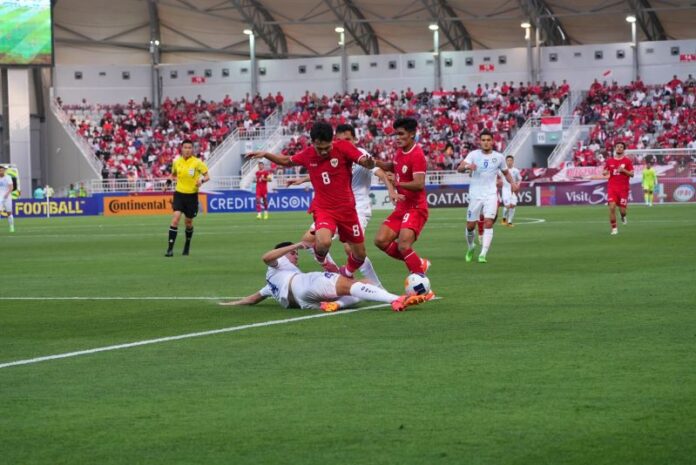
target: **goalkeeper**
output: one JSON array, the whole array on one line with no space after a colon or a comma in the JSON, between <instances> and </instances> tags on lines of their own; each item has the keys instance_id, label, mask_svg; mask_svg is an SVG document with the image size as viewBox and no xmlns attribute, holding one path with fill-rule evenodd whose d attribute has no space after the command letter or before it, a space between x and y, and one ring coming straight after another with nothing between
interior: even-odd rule
<instances>
[{"instance_id":1,"label":"goalkeeper","mask_svg":"<svg viewBox=\"0 0 696 465\"><path fill-rule=\"evenodd\" d=\"M644 193L644 200L646 206L653 206L653 201L654 191L657 185L657 175L655 170L653 166L653 160L646 160L646 166L642 173L642 186Z\"/></svg>"}]
</instances>

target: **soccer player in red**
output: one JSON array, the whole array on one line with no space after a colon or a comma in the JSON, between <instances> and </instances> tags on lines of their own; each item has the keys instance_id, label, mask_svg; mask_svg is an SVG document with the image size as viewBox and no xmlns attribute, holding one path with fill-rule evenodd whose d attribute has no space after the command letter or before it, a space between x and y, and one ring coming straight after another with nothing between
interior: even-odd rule
<instances>
[{"instance_id":1,"label":"soccer player in red","mask_svg":"<svg viewBox=\"0 0 696 465\"><path fill-rule=\"evenodd\" d=\"M262 203L263 205L263 219L268 219L268 189L267 185L271 178L271 172L265 169L264 162L259 162L257 172L255 173L256 179L256 203L257 219L262 219Z\"/></svg>"},{"instance_id":2,"label":"soccer player in red","mask_svg":"<svg viewBox=\"0 0 696 465\"><path fill-rule=\"evenodd\" d=\"M315 194L309 212L313 214L315 226L315 256L318 262L323 265L331 246L333 236L337 231L340 241L348 244L351 250L346 265L340 268L341 274L347 277L352 277L354 271L360 268L366 257L363 232L356 210L354 197L351 185L352 179L352 164L356 163L369 169L374 168L374 160L362 152L349 141L333 139L333 128L328 122L316 122L310 130L312 145L291 157L264 152L251 152L248 158L265 158L281 166L302 166L307 169Z\"/></svg>"},{"instance_id":3,"label":"soccer player in red","mask_svg":"<svg viewBox=\"0 0 696 465\"><path fill-rule=\"evenodd\" d=\"M384 222L379 229L374 241L376 246L390 256L398 260L404 261L410 273L425 274L430 266L430 261L419 257L412 247L425 225L429 214L426 198L425 183L427 162L421 147L415 140L417 128L417 120L410 118L402 118L395 121L393 126L397 140L398 149L392 162L377 162L378 166L393 176L393 184L396 189L396 195L391 199L397 203L393 212Z\"/></svg>"},{"instance_id":4,"label":"soccer player in red","mask_svg":"<svg viewBox=\"0 0 696 465\"><path fill-rule=\"evenodd\" d=\"M608 195L607 197L611 227L611 235L618 234L616 215L616 206L618 203L623 224L627 223L626 217L629 192L629 179L634 176L634 171L632 161L624 154L625 148L625 143L620 141L615 143L613 157L608 158L604 167L604 175L609 176L608 185Z\"/></svg>"}]
</instances>

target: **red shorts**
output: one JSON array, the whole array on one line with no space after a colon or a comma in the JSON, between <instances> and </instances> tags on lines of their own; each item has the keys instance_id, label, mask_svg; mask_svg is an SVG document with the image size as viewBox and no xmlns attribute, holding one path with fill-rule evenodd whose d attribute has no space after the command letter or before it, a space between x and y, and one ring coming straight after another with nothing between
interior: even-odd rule
<instances>
[{"instance_id":1,"label":"red shorts","mask_svg":"<svg viewBox=\"0 0 696 465\"><path fill-rule=\"evenodd\" d=\"M613 188L609 188L607 199L608 203L614 203L622 207L627 207L628 201L628 191Z\"/></svg>"},{"instance_id":2,"label":"red shorts","mask_svg":"<svg viewBox=\"0 0 696 465\"><path fill-rule=\"evenodd\" d=\"M263 198L267 197L268 193L267 189L263 189L265 190L257 190L256 193L256 197L259 198Z\"/></svg>"},{"instance_id":3,"label":"red shorts","mask_svg":"<svg viewBox=\"0 0 696 465\"><path fill-rule=\"evenodd\" d=\"M412 229L418 238L425 225L428 219L429 214L427 209L423 209L413 208L415 209L401 210L397 209L382 223L398 234L401 229Z\"/></svg>"},{"instance_id":4,"label":"red shorts","mask_svg":"<svg viewBox=\"0 0 696 465\"><path fill-rule=\"evenodd\" d=\"M356 211L350 212L313 211L314 225L314 230L327 229L331 231L332 237L337 231L340 242L357 243L364 243L364 234Z\"/></svg>"}]
</instances>

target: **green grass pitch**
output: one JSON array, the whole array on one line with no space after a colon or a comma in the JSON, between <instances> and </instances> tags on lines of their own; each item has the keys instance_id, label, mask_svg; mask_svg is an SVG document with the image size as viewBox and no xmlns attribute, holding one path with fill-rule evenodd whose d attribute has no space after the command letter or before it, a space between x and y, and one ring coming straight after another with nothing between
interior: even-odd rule
<instances>
[{"instance_id":1,"label":"green grass pitch","mask_svg":"<svg viewBox=\"0 0 696 465\"><path fill-rule=\"evenodd\" d=\"M464 263L463 209L434 210L416 250L434 262L429 276L440 299L398 314L381 308L91 354L0 369L0 462L8 464L373 464L694 464L696 449L696 205L630 207L629 224L610 237L606 207L519 208L516 229L497 228L487 264ZM255 307L224 308L212 300L12 300L8 297L219 297L248 295L263 286L264 268L259 256L279 241L298 239L311 220L302 213L272 213L269 221L257 221L254 214L199 216L190 257L181 257L182 234L173 259L164 258L168 217L17 219L17 233L9 235L6 222L0 220L0 244L3 279L0 288L0 363L158 338L317 314L310 311L284 310L269 300ZM406 268L368 245L368 252L388 289L401 290ZM366 235L371 239L385 213L376 212ZM317 269L304 252L300 260L306 269Z\"/></svg>"},{"instance_id":2,"label":"green grass pitch","mask_svg":"<svg viewBox=\"0 0 696 465\"><path fill-rule=\"evenodd\" d=\"M29 65L33 64L50 65L52 61L52 38L50 2L46 2L43 8L32 7L28 6L22 7L6 5L0 5L0 64Z\"/></svg>"}]
</instances>

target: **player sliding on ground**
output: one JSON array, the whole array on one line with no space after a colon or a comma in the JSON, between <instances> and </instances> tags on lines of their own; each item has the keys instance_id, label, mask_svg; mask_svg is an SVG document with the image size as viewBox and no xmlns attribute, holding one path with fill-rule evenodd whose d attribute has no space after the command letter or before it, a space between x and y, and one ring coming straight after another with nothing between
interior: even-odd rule
<instances>
[{"instance_id":1,"label":"player sliding on ground","mask_svg":"<svg viewBox=\"0 0 696 465\"><path fill-rule=\"evenodd\" d=\"M390 198L397 198L398 195L383 170L379 168L368 169L355 163L352 169L352 189L355 199L355 205L361 227L365 232L372 215L370 192L373 174L382 180L390 193ZM335 140L346 140L357 146L357 139L354 127L348 124L337 125L335 136ZM381 286L380 282L369 257L366 257L364 263L358 270L372 283ZM313 245L309 249L310 253L314 254L315 227L313 223L302 238L302 241ZM338 268L329 253L326 257L323 267L325 271L337 272ZM300 185L306 182L310 182L310 178L307 176L302 178L287 180L287 186ZM350 255L351 251L349 245L344 243L345 255ZM365 149L357 147L360 151L368 156L372 156Z\"/></svg>"},{"instance_id":2,"label":"player sliding on ground","mask_svg":"<svg viewBox=\"0 0 696 465\"><path fill-rule=\"evenodd\" d=\"M227 306L254 305L271 296L282 306L286 308L319 309L327 312L331 312L354 305L362 300L388 303L394 311L403 311L408 307L422 303L433 298L432 292L426 295L398 296L368 282L355 280L336 273L320 272L303 273L298 266L298 250L309 247L309 244L303 242L297 243L283 242L263 255L262 259L267 266L266 285L256 293L239 300L219 303Z\"/></svg>"},{"instance_id":3,"label":"player sliding on ground","mask_svg":"<svg viewBox=\"0 0 696 465\"><path fill-rule=\"evenodd\" d=\"M349 277L364 264L366 256L364 241L364 233L359 220L355 205L355 199L351 188L352 166L356 163L368 169L374 168L374 159L359 150L350 141L334 140L333 127L325 122L316 122L309 133L313 145L291 157L264 152L253 152L247 155L248 158L265 158L278 165L287 167L299 165L307 169L315 194L309 212L313 214L315 227L315 259L323 265L329 252L334 234L338 232L340 241L348 244L351 252L345 265L339 270L343 275Z\"/></svg>"},{"instance_id":4,"label":"player sliding on ground","mask_svg":"<svg viewBox=\"0 0 696 465\"><path fill-rule=\"evenodd\" d=\"M616 215L616 206L618 203L621 216L622 224L627 224L627 209L630 186L629 181L634 174L632 161L624 154L625 148L625 142L616 142L614 146L614 156L607 159L604 169L604 176L609 176L608 187L607 186L608 194L607 199L608 203L611 228L611 235L618 234Z\"/></svg>"},{"instance_id":5,"label":"player sliding on ground","mask_svg":"<svg viewBox=\"0 0 696 465\"><path fill-rule=\"evenodd\" d=\"M500 153L493 150L493 140L492 135L489 131L485 130L480 133L480 149L470 152L458 167L457 172L471 171L471 178L469 192L469 205L467 211L467 229L466 234L468 249L465 258L467 262L472 262L475 248L475 227L478 219L482 213L485 220L484 225L483 242L481 252L478 258L478 263L487 263L486 256L491 244L493 236L493 224L497 214L498 207L497 184L498 172L502 172L504 177L510 185L513 193L518 193L519 185L514 181L507 167L504 156Z\"/></svg>"}]
</instances>

